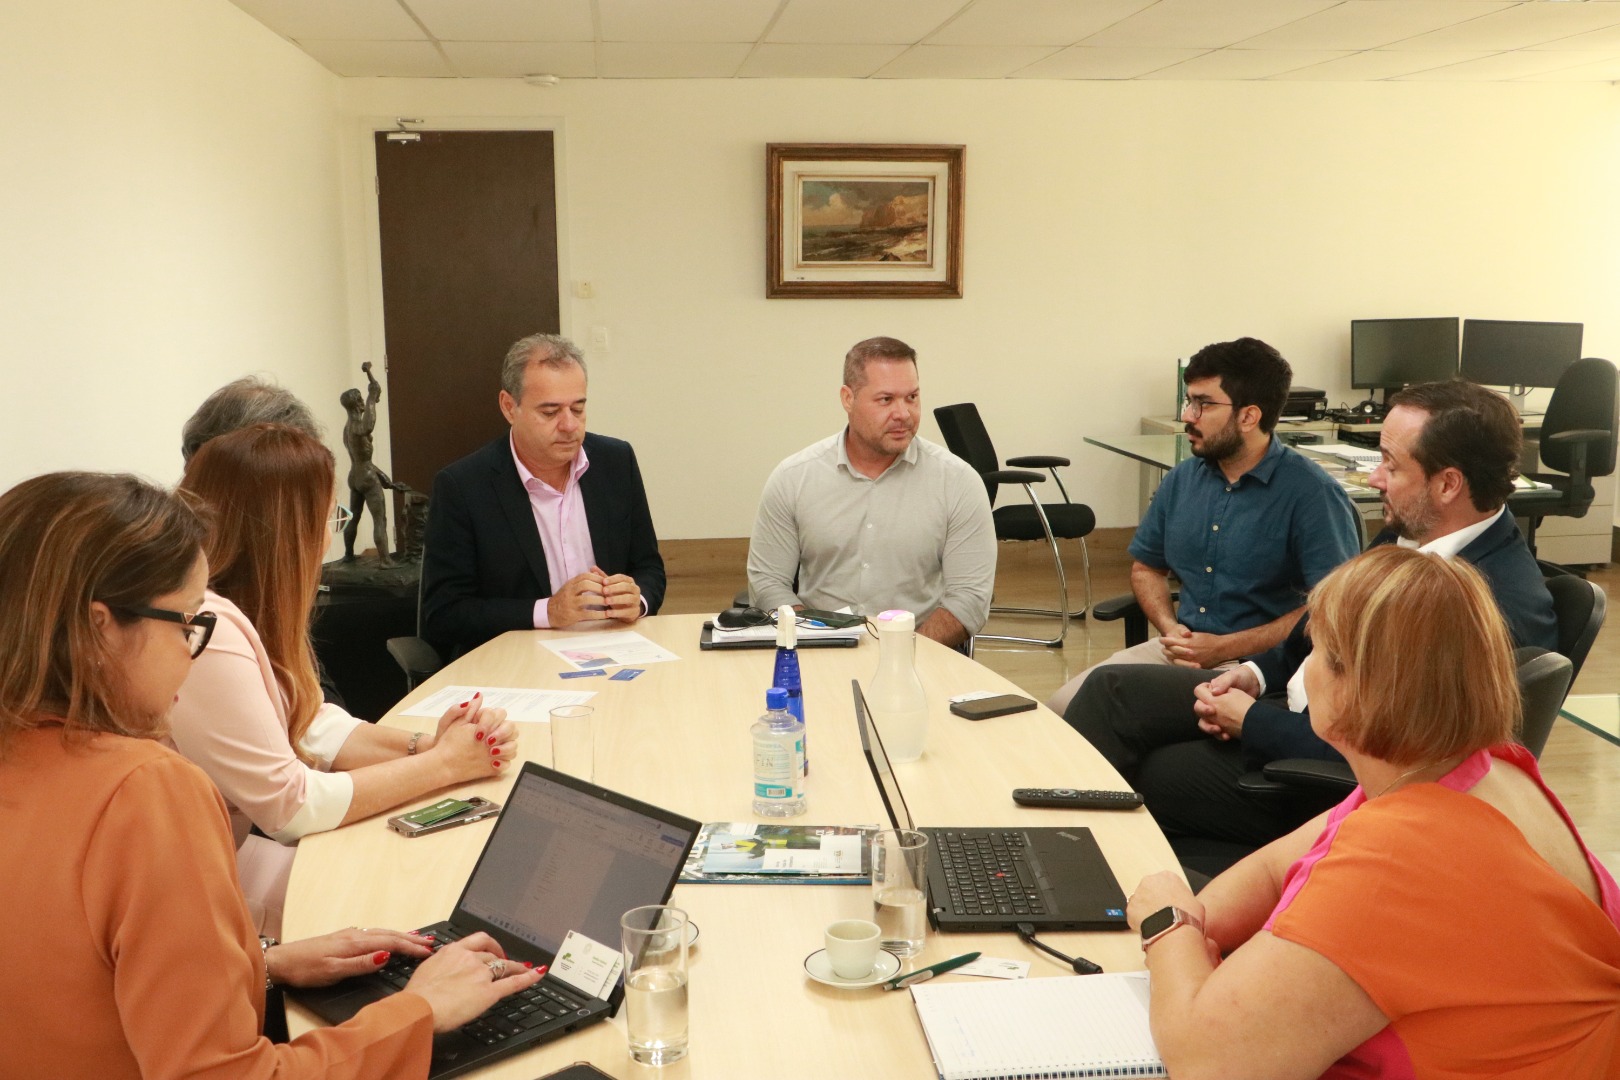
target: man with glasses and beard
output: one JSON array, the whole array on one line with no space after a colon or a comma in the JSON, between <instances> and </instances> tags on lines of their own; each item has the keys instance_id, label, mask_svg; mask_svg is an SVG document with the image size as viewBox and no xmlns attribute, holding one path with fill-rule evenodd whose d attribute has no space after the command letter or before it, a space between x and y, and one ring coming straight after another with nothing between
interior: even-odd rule
<instances>
[{"instance_id":1,"label":"man with glasses and beard","mask_svg":"<svg viewBox=\"0 0 1620 1080\"><path fill-rule=\"evenodd\" d=\"M1298 758L1343 760L1311 727L1301 666L1312 649L1304 619L1279 644L1222 673L1156 668L1114 668L1098 674L1073 700L1065 717L1146 797L1147 805L1185 864L1213 875L1240 854L1287 833L1340 798L1335 794L1277 799L1249 796L1238 785L1239 778L1269 761ZM1506 505L1518 467L1523 438L1517 414L1501 395L1463 379L1411 386L1392 396L1380 440L1381 461L1368 482L1381 493L1385 527L1370 545L1397 544L1472 563L1490 586L1516 647L1556 648L1556 618L1543 577Z\"/></svg>"},{"instance_id":2,"label":"man with glasses and beard","mask_svg":"<svg viewBox=\"0 0 1620 1080\"><path fill-rule=\"evenodd\" d=\"M1291 367L1273 346L1248 337L1207 346L1192 356L1184 375L1189 402L1181 415L1193 457L1172 469L1162 480L1130 546L1132 592L1159 636L1121 651L1085 671L1058 690L1047 704L1060 715L1092 672L1105 665L1170 665L1192 669L1212 669L1281 643L1299 617L1308 590L1359 549L1356 512L1342 488L1316 464L1276 439L1273 432L1291 384ZM1173 572L1180 582L1180 607L1173 605L1168 577Z\"/></svg>"}]
</instances>

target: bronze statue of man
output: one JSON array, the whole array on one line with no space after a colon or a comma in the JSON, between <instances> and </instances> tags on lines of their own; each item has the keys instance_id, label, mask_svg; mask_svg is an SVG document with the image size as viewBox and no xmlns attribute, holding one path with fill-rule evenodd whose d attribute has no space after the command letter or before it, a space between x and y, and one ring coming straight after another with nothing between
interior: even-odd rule
<instances>
[{"instance_id":1,"label":"bronze statue of man","mask_svg":"<svg viewBox=\"0 0 1620 1080\"><path fill-rule=\"evenodd\" d=\"M361 365L369 384L364 401L358 388L347 389L339 399L348 414L343 433L343 441L351 460L348 481L350 492L349 502L353 515L344 530L345 563L355 560L354 547L362 512L369 509L372 515L374 545L382 565L394 565L388 550L385 492L393 487L392 482L373 462L373 432L376 421L376 406L381 396L381 387L371 372L372 364L368 361Z\"/></svg>"}]
</instances>

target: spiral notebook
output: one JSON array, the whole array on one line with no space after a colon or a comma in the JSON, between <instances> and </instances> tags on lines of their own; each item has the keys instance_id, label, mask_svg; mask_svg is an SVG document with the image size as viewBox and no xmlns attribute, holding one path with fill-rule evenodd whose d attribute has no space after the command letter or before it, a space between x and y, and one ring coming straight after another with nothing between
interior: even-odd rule
<instances>
[{"instance_id":1,"label":"spiral notebook","mask_svg":"<svg viewBox=\"0 0 1620 1080\"><path fill-rule=\"evenodd\" d=\"M940 1080L1023 1080L1027 1078L1147 1078L1168 1076L1151 1037L1148 1020L1148 980L1146 972L1041 978L992 983L921 983L910 988Z\"/></svg>"}]
</instances>

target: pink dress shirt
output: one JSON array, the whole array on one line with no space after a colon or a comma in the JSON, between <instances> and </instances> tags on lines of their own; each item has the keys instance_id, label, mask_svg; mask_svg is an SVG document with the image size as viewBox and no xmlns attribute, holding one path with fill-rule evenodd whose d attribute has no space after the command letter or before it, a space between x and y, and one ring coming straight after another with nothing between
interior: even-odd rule
<instances>
[{"instance_id":1,"label":"pink dress shirt","mask_svg":"<svg viewBox=\"0 0 1620 1080\"><path fill-rule=\"evenodd\" d=\"M555 489L528 470L517 453L514 444L512 448L513 458L520 479L527 493L547 563L552 595L556 594L569 580L588 570L596 563L579 480L590 465L583 447L578 451L562 492ZM548 598L540 598L534 606L533 625L537 628L549 628Z\"/></svg>"}]
</instances>

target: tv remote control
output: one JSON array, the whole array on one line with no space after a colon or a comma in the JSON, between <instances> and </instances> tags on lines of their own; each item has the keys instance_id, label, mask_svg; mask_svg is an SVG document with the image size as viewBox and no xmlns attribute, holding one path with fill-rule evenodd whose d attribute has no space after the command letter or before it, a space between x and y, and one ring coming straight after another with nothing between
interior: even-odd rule
<instances>
[{"instance_id":1,"label":"tv remote control","mask_svg":"<svg viewBox=\"0 0 1620 1080\"><path fill-rule=\"evenodd\" d=\"M1107 791L1095 790L1019 788L1013 791L1013 800L1021 806L1105 810L1129 810L1143 805L1144 799L1140 793L1133 791Z\"/></svg>"}]
</instances>

